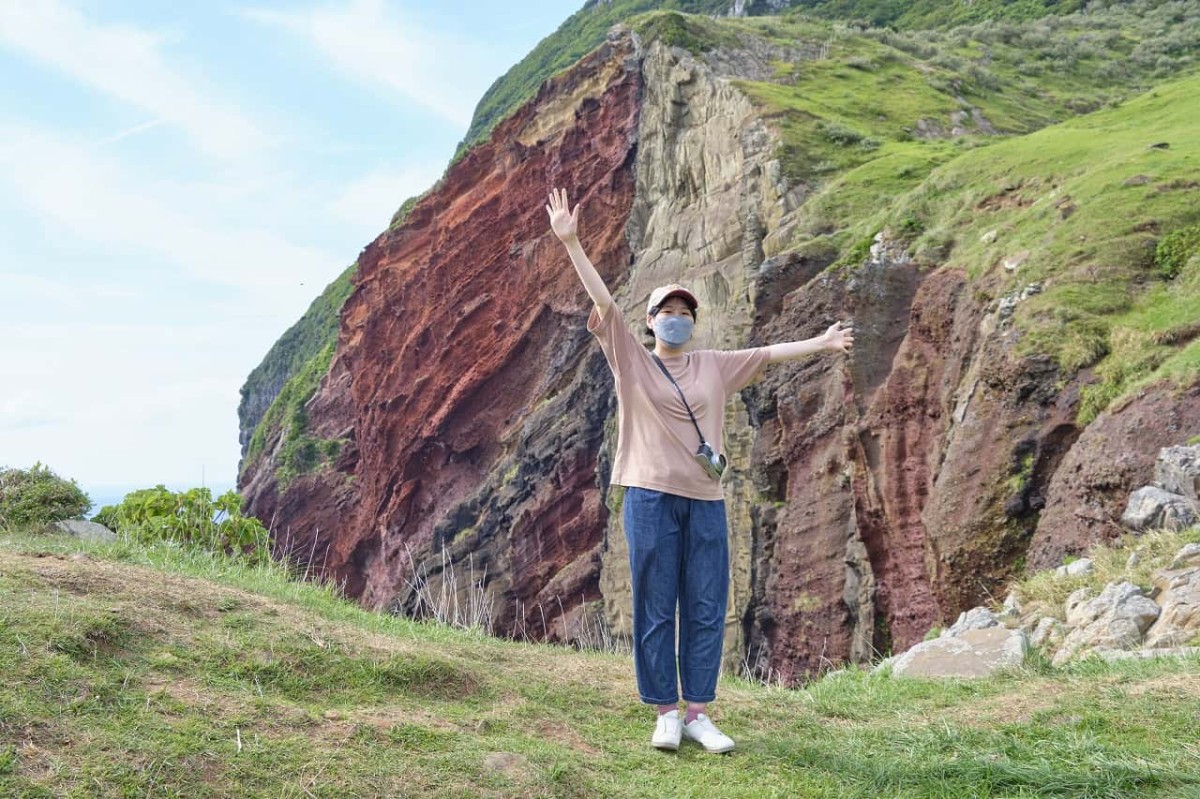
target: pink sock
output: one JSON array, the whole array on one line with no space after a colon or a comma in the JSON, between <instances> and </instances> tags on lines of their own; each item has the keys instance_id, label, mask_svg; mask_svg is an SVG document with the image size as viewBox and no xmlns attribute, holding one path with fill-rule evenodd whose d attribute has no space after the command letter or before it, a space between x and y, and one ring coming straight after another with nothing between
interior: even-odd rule
<instances>
[{"instance_id":1,"label":"pink sock","mask_svg":"<svg viewBox=\"0 0 1200 799\"><path fill-rule=\"evenodd\" d=\"M689 706L688 707L685 714L685 723L690 723L696 720L699 714L704 712L705 708L700 708Z\"/></svg>"},{"instance_id":2,"label":"pink sock","mask_svg":"<svg viewBox=\"0 0 1200 799\"><path fill-rule=\"evenodd\" d=\"M659 715L663 715L669 712L678 710L677 705L658 705L657 710Z\"/></svg>"}]
</instances>

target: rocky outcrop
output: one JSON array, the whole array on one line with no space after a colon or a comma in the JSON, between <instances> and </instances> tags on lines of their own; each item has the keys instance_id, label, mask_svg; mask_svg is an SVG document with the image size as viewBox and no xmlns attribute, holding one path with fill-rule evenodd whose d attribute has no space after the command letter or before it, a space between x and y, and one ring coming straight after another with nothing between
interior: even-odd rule
<instances>
[{"instance_id":1,"label":"rocky outcrop","mask_svg":"<svg viewBox=\"0 0 1200 799\"><path fill-rule=\"evenodd\" d=\"M984 677L1022 664L1030 647L1057 666L1092 655L1111 660L1141 657L1200 655L1200 554L1200 544L1191 543L1180 549L1166 568L1157 569L1152 576L1153 587L1148 595L1138 586L1126 580L1107 583L1099 593L1092 587L1081 587L1067 597L1059 617L1039 614L1048 608L1041 602L1030 612L1023 614L1017 594L1010 594L1001 615L981 606L961 614L957 622L936 638L919 643L901 655L888 658L875 668L895 676L942 677ZM1092 571L1079 570L1072 574L1056 569L1055 580L1085 577Z\"/></svg>"},{"instance_id":2,"label":"rocky outcrop","mask_svg":"<svg viewBox=\"0 0 1200 799\"><path fill-rule=\"evenodd\" d=\"M1161 449L1177 445L1182 437L1194 431L1194 420L1200 418L1200 383L1181 388L1167 383L1148 387L1126 403L1102 413L1078 437L1063 458L1060 466L1049 475L1044 506L1028 549L1027 562L1032 570L1050 569L1062 563L1066 556L1081 554L1092 546L1113 541L1123 532L1120 522L1131 491L1152 482Z\"/></svg>"},{"instance_id":3,"label":"rocky outcrop","mask_svg":"<svg viewBox=\"0 0 1200 799\"><path fill-rule=\"evenodd\" d=\"M1083 650L1110 649L1133 649L1141 643L1145 632L1162 611L1155 602L1144 595L1140 588L1127 582L1108 584L1100 595L1093 598L1090 589L1083 588L1068 597L1066 608L1066 624L1071 630L1054 656L1053 663L1057 665L1067 662Z\"/></svg>"}]
</instances>

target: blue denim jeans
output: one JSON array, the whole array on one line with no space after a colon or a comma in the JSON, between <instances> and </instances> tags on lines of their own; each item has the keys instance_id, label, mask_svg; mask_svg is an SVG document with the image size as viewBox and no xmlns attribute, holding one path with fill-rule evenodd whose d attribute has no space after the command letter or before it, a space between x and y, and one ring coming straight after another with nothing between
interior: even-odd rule
<instances>
[{"instance_id":1,"label":"blue denim jeans","mask_svg":"<svg viewBox=\"0 0 1200 799\"><path fill-rule=\"evenodd\" d=\"M662 706L678 703L680 682L684 701L707 702L714 700L722 653L729 580L727 525L724 500L696 500L644 488L626 488L623 505L623 522L629 550L632 579L634 654L639 695L643 702ZM679 614L678 658L676 652L676 608Z\"/></svg>"}]
</instances>

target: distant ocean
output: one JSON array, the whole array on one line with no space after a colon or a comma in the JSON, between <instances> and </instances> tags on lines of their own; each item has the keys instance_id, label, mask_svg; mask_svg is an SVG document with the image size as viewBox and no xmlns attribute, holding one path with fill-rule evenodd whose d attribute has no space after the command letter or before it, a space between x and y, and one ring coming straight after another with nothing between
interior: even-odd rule
<instances>
[{"instance_id":1,"label":"distant ocean","mask_svg":"<svg viewBox=\"0 0 1200 799\"><path fill-rule=\"evenodd\" d=\"M82 489L87 493L93 504L89 516L93 516L106 506L119 504L127 494L136 490L153 487L152 485L106 486L93 486L81 485ZM215 483L207 486L215 497L236 487L230 483ZM166 484L167 488L173 491L179 491L191 489L195 485L178 485Z\"/></svg>"}]
</instances>

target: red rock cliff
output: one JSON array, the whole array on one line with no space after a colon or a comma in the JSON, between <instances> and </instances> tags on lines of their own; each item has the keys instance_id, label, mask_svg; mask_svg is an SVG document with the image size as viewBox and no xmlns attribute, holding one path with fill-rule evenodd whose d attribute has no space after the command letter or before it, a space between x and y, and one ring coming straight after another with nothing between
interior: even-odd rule
<instances>
[{"instance_id":1,"label":"red rock cliff","mask_svg":"<svg viewBox=\"0 0 1200 799\"><path fill-rule=\"evenodd\" d=\"M537 98L499 126L489 141L452 166L438 186L415 206L401 227L380 236L360 256L355 290L343 310L340 337L331 370L308 407L309 428L325 438L349 438L333 471L302 476L280 497L267 461L247 482L251 510L271 521L292 552L312 553L312 562L370 608L415 608L412 575L426 572L436 587L444 559L465 583L469 569L489 584L499 630L542 636L564 611L597 598L598 549L606 520L595 465L611 400L611 377L584 325L590 305L560 244L548 230L545 201L551 187L567 186L588 211L581 233L585 247L609 284L619 286L630 257L624 233L632 196L640 74L630 38L602 47L570 71L544 85Z\"/></svg>"}]
</instances>

